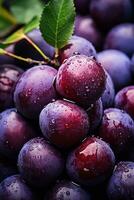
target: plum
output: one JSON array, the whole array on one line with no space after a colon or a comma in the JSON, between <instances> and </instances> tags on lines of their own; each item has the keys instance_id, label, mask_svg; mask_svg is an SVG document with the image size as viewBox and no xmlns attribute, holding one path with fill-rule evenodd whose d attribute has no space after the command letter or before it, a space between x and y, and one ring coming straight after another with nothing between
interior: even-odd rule
<instances>
[{"instance_id":1,"label":"plum","mask_svg":"<svg viewBox=\"0 0 134 200\"><path fill-rule=\"evenodd\" d=\"M91 2L89 6L90 13L92 17L93 17L98 26L103 30L107 30L115 25L120 23L123 22L128 21L131 19L132 15L132 5L130 0L91 0Z\"/></svg>"},{"instance_id":2,"label":"plum","mask_svg":"<svg viewBox=\"0 0 134 200\"><path fill-rule=\"evenodd\" d=\"M49 104L41 111L40 116L40 127L44 136L52 143L56 145L57 147L65 149L69 149L74 146L78 144L86 137L89 130L90 125L89 124L88 117L85 111L76 105L72 103L66 101L60 100L58 100L54 102Z\"/></svg>"},{"instance_id":3,"label":"plum","mask_svg":"<svg viewBox=\"0 0 134 200\"><path fill-rule=\"evenodd\" d=\"M25 143L30 139L36 136L36 133L32 126L27 122L25 118L24 118L19 114L15 108L11 108L4 111L0 114L0 153L10 159L16 159L20 150Z\"/></svg>"},{"instance_id":4,"label":"plum","mask_svg":"<svg viewBox=\"0 0 134 200\"><path fill-rule=\"evenodd\" d=\"M63 48L59 50L59 59L60 63L63 63L64 61L65 60L72 56L76 54L81 54L89 57L91 56L95 58L96 58L97 54L96 56L96 51L94 47L91 42L90 42L84 38L77 36L73 35L75 36L72 36L68 42L68 44L63 47Z\"/></svg>"},{"instance_id":5,"label":"plum","mask_svg":"<svg viewBox=\"0 0 134 200\"><path fill-rule=\"evenodd\" d=\"M28 184L37 188L47 187L54 182L55 182L58 177L62 174L64 167L64 160L60 152L46 141L45 142L44 138L38 138L38 137L28 141L22 148L19 154L18 159L18 167L21 175Z\"/></svg>"},{"instance_id":6,"label":"plum","mask_svg":"<svg viewBox=\"0 0 134 200\"><path fill-rule=\"evenodd\" d=\"M85 186L92 187L93 187L104 182L111 174L115 163L115 157L113 152L109 145L100 139L99 139L95 137L90 137L85 140L84 140L82 144L74 150L72 151L68 157L66 166L69 177L75 182Z\"/></svg>"},{"instance_id":7,"label":"plum","mask_svg":"<svg viewBox=\"0 0 134 200\"><path fill-rule=\"evenodd\" d=\"M107 72L106 70L105 72L107 77L106 82L106 86L104 91L101 97L102 102L104 110L105 109L113 106L114 102L115 95L115 91L113 82L110 76Z\"/></svg>"},{"instance_id":8,"label":"plum","mask_svg":"<svg viewBox=\"0 0 134 200\"><path fill-rule=\"evenodd\" d=\"M133 191L134 185L134 162L119 162L115 168L115 169L111 178L110 178L107 191L108 195L108 199L111 200L133 200L134 198L134 189Z\"/></svg>"},{"instance_id":9,"label":"plum","mask_svg":"<svg viewBox=\"0 0 134 200\"><path fill-rule=\"evenodd\" d=\"M134 24L132 23L124 23L126 24L121 24L112 28L108 34L105 41L104 48L107 49L116 49L121 51L125 53L126 54L131 57L134 52Z\"/></svg>"},{"instance_id":10,"label":"plum","mask_svg":"<svg viewBox=\"0 0 134 200\"><path fill-rule=\"evenodd\" d=\"M71 57L68 60L62 64L59 69L56 78L56 88L59 94L63 96L65 98L73 101L77 103L83 107L89 107L89 105L99 99L103 92L105 88L106 76L103 68L98 62L91 58L84 55L76 55Z\"/></svg>"},{"instance_id":11,"label":"plum","mask_svg":"<svg viewBox=\"0 0 134 200\"><path fill-rule=\"evenodd\" d=\"M129 86L127 87L126 87L121 90L116 94L115 101L115 107L117 107L117 108L125 110L134 120L134 86Z\"/></svg>"},{"instance_id":12,"label":"plum","mask_svg":"<svg viewBox=\"0 0 134 200\"><path fill-rule=\"evenodd\" d=\"M77 16L75 22L75 35L82 37L86 39L92 43L95 47L96 49L100 49L101 47L102 42L102 38L101 34L98 29L93 19L89 16L84 17L80 16Z\"/></svg>"},{"instance_id":13,"label":"plum","mask_svg":"<svg viewBox=\"0 0 134 200\"><path fill-rule=\"evenodd\" d=\"M90 106L86 111L88 115L90 124L90 131L92 134L95 133L96 130L99 126L101 122L103 115L103 107L102 103L101 98L100 99L96 101L96 102L90 105Z\"/></svg>"},{"instance_id":14,"label":"plum","mask_svg":"<svg viewBox=\"0 0 134 200\"><path fill-rule=\"evenodd\" d=\"M132 80L131 67L131 63L129 57L122 52L117 50L105 50L99 53L98 54L98 59L97 57L98 62L100 62L105 69L109 74L111 77L114 84L114 86L116 90L117 91L126 86L130 84L131 84Z\"/></svg>"},{"instance_id":15,"label":"plum","mask_svg":"<svg viewBox=\"0 0 134 200\"><path fill-rule=\"evenodd\" d=\"M77 200L75 199L80 200L90 200L91 198L89 193L85 191L85 190L78 185L70 181L64 180L60 180L62 181L57 182L51 190L45 195L44 200Z\"/></svg>"},{"instance_id":16,"label":"plum","mask_svg":"<svg viewBox=\"0 0 134 200\"><path fill-rule=\"evenodd\" d=\"M16 83L19 78L23 72L24 71L14 65L9 64L5 64L0 67L0 111L2 111L6 109L14 106L13 95Z\"/></svg>"},{"instance_id":17,"label":"plum","mask_svg":"<svg viewBox=\"0 0 134 200\"><path fill-rule=\"evenodd\" d=\"M35 200L35 196L33 192L20 176L20 175L17 174L17 175L10 176L2 181L0 184L0 199L3 200Z\"/></svg>"},{"instance_id":18,"label":"plum","mask_svg":"<svg viewBox=\"0 0 134 200\"><path fill-rule=\"evenodd\" d=\"M40 65L33 67L24 72L20 79L17 82L14 94L14 101L17 109L21 114L30 119L38 119L39 114L45 105L46 105L57 97L55 89L53 85L54 79L57 73L57 70L49 66L45 65Z\"/></svg>"},{"instance_id":19,"label":"plum","mask_svg":"<svg viewBox=\"0 0 134 200\"><path fill-rule=\"evenodd\" d=\"M109 108L104 111L104 114L103 118L102 123L99 130L99 136L105 141L110 144L117 157L120 158L124 159L129 149L133 144L134 140L134 122L132 118L125 112L121 110L114 108Z\"/></svg>"}]
</instances>

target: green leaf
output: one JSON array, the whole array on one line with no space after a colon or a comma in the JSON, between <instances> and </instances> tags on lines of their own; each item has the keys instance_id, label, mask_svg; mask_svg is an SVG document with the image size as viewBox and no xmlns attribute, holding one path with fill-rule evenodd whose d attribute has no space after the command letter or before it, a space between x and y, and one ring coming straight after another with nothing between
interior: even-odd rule
<instances>
[{"instance_id":1,"label":"green leaf","mask_svg":"<svg viewBox=\"0 0 134 200\"><path fill-rule=\"evenodd\" d=\"M9 11L4 8L5 7L0 6L0 16L12 24L14 24L14 26L17 22L15 18Z\"/></svg>"},{"instance_id":2,"label":"green leaf","mask_svg":"<svg viewBox=\"0 0 134 200\"><path fill-rule=\"evenodd\" d=\"M23 29L20 29L14 33L6 39L3 43L4 44L11 44L16 42L24 38L25 37Z\"/></svg>"},{"instance_id":3,"label":"green leaf","mask_svg":"<svg viewBox=\"0 0 134 200\"><path fill-rule=\"evenodd\" d=\"M26 34L36 28L39 28L39 22L40 18L38 17L34 17L24 28L24 33Z\"/></svg>"},{"instance_id":4,"label":"green leaf","mask_svg":"<svg viewBox=\"0 0 134 200\"><path fill-rule=\"evenodd\" d=\"M75 10L73 0L51 0L45 7L42 14L40 24L40 29L45 40L51 45L56 48L61 48L66 45L73 32L74 26L75 14Z\"/></svg>"},{"instance_id":5,"label":"green leaf","mask_svg":"<svg viewBox=\"0 0 134 200\"><path fill-rule=\"evenodd\" d=\"M3 1L4 0L0 0L0 7L2 5Z\"/></svg>"},{"instance_id":6,"label":"green leaf","mask_svg":"<svg viewBox=\"0 0 134 200\"><path fill-rule=\"evenodd\" d=\"M11 26L13 25L9 22L9 21L4 18L0 16L0 31L5 31L3 30L7 29Z\"/></svg>"},{"instance_id":7,"label":"green leaf","mask_svg":"<svg viewBox=\"0 0 134 200\"><path fill-rule=\"evenodd\" d=\"M41 1L43 5L47 4L52 0L39 0Z\"/></svg>"},{"instance_id":8,"label":"green leaf","mask_svg":"<svg viewBox=\"0 0 134 200\"><path fill-rule=\"evenodd\" d=\"M40 16L42 12L42 5L40 1L38 0L12 0L10 4L11 8L11 11L16 18L19 23L23 23L25 24L32 20L34 16Z\"/></svg>"},{"instance_id":9,"label":"green leaf","mask_svg":"<svg viewBox=\"0 0 134 200\"><path fill-rule=\"evenodd\" d=\"M38 17L34 17L29 23L22 28L18 30L8 37L6 39L2 44L2 47L6 47L8 45L16 42L20 40L25 38L25 34L26 34L34 29L39 27L39 19Z\"/></svg>"},{"instance_id":10,"label":"green leaf","mask_svg":"<svg viewBox=\"0 0 134 200\"><path fill-rule=\"evenodd\" d=\"M6 34L12 29L15 24L16 26L16 20L12 14L4 8L5 7L0 6L0 37L2 37Z\"/></svg>"}]
</instances>

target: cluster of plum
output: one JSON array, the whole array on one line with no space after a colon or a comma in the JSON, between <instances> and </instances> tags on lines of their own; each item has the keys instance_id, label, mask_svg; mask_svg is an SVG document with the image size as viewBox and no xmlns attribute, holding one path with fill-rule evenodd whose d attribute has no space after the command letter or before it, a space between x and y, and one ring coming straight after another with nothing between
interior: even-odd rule
<instances>
[{"instance_id":1,"label":"cluster of plum","mask_svg":"<svg viewBox=\"0 0 134 200\"><path fill-rule=\"evenodd\" d=\"M35 65L16 60L5 55L0 55L0 165L0 200L97 200L101 199L106 200L134 200L134 84L134 55L134 38L133 1L127 0L75 0L77 12L75 24L75 33L70 39L65 47L59 50L59 67L47 65ZM42 56L24 39L6 48L8 51L23 57L43 61ZM35 29L26 35L52 60L55 53L54 48L45 42L41 35L40 30Z\"/></svg>"}]
</instances>

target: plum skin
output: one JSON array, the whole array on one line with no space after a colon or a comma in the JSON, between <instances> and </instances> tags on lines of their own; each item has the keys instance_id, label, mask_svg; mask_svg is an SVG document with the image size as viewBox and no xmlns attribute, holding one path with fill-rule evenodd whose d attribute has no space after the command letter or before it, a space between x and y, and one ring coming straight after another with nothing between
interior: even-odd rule
<instances>
[{"instance_id":1,"label":"plum skin","mask_svg":"<svg viewBox=\"0 0 134 200\"><path fill-rule=\"evenodd\" d=\"M72 36L68 42L68 44L63 47L63 48L59 50L59 59L60 63L62 63L67 59L74 55L79 54L84 55L89 57L91 56L95 58L97 57L96 51L94 47L91 42L90 42L84 38L74 35L75 36Z\"/></svg>"},{"instance_id":2,"label":"plum skin","mask_svg":"<svg viewBox=\"0 0 134 200\"><path fill-rule=\"evenodd\" d=\"M87 192L82 188L78 185L70 181L66 180L62 180L58 182L54 185L54 187L48 192L49 193L45 195L44 200L69 200L67 199L72 200L78 199L81 200L90 200L91 198L89 193Z\"/></svg>"},{"instance_id":3,"label":"plum skin","mask_svg":"<svg viewBox=\"0 0 134 200\"><path fill-rule=\"evenodd\" d=\"M110 76L107 72L105 72L107 77L106 82L106 86L104 91L101 97L102 102L104 110L105 109L111 107L114 105L115 91L114 85L112 80Z\"/></svg>"},{"instance_id":4,"label":"plum skin","mask_svg":"<svg viewBox=\"0 0 134 200\"><path fill-rule=\"evenodd\" d=\"M127 87L126 87L121 90L116 94L115 99L115 107L121 109L125 110L134 120L134 86L129 86Z\"/></svg>"},{"instance_id":5,"label":"plum skin","mask_svg":"<svg viewBox=\"0 0 134 200\"><path fill-rule=\"evenodd\" d=\"M76 105L72 103L65 101L62 100L58 100L54 102L49 104L41 111L39 119L40 125L40 127L44 136L53 144L60 148L67 149L69 149L78 144L86 137L90 127L88 117L85 111Z\"/></svg>"},{"instance_id":6,"label":"plum skin","mask_svg":"<svg viewBox=\"0 0 134 200\"><path fill-rule=\"evenodd\" d=\"M131 63L129 57L122 52L121 51L109 49L110 50L105 50L99 53L98 52L97 59L99 63L101 63L104 68L109 74L111 77L114 84L115 90L117 91L126 86L130 84L131 84L132 80L131 67ZM120 77L119 75L120 73Z\"/></svg>"},{"instance_id":7,"label":"plum skin","mask_svg":"<svg viewBox=\"0 0 134 200\"><path fill-rule=\"evenodd\" d=\"M8 108L10 108L14 106L13 98L13 94L16 83L19 78L23 72L23 70L19 68L12 64L5 64L0 67L0 111L2 111Z\"/></svg>"},{"instance_id":8,"label":"plum skin","mask_svg":"<svg viewBox=\"0 0 134 200\"><path fill-rule=\"evenodd\" d=\"M97 28L97 27L94 21L91 17L87 16L86 17L78 16L77 16L75 20L75 35L80 36L78 37L82 37L86 39L92 43L98 51L101 48L102 44L102 36L98 29Z\"/></svg>"},{"instance_id":9,"label":"plum skin","mask_svg":"<svg viewBox=\"0 0 134 200\"><path fill-rule=\"evenodd\" d=\"M51 184L56 181L57 178L62 174L64 167L64 160L60 152L46 141L42 138L35 138L30 140L23 146L23 147L20 152L18 158L18 165L19 171L21 175L28 184L37 188L43 188L47 187Z\"/></svg>"},{"instance_id":10,"label":"plum skin","mask_svg":"<svg viewBox=\"0 0 134 200\"><path fill-rule=\"evenodd\" d=\"M99 98L102 94L105 88L106 76L103 67L93 59L88 57L84 55L76 55L71 57L68 60L62 64L59 69L56 78L56 89L59 94L65 98L71 100L84 107L88 108L90 104L94 102L99 99Z\"/></svg>"},{"instance_id":11,"label":"plum skin","mask_svg":"<svg viewBox=\"0 0 134 200\"><path fill-rule=\"evenodd\" d=\"M134 185L134 162L130 162L126 161L128 162L119 162L115 168L114 172L109 181L107 190L108 198L110 200L133 200L134 194L134 189L133 191Z\"/></svg>"},{"instance_id":12,"label":"plum skin","mask_svg":"<svg viewBox=\"0 0 134 200\"><path fill-rule=\"evenodd\" d=\"M124 23L126 24L121 24L112 28L109 32L107 36L104 44L104 48L107 49L116 49L121 51L128 55L130 58L134 52L134 24L132 23Z\"/></svg>"},{"instance_id":13,"label":"plum skin","mask_svg":"<svg viewBox=\"0 0 134 200\"><path fill-rule=\"evenodd\" d=\"M125 112L119 109L113 108L109 108L104 111L104 115L103 118L102 123L99 130L99 137L100 137L105 141L110 144L111 147L118 158L125 158L126 155L129 150L129 148L133 145L134 139L134 122L132 118Z\"/></svg>"},{"instance_id":14,"label":"plum skin","mask_svg":"<svg viewBox=\"0 0 134 200\"><path fill-rule=\"evenodd\" d=\"M20 176L19 174L14 174L16 175L10 176L2 181L0 184L0 199L5 200L16 200L20 199L27 200L35 200L35 197L33 191L29 188L30 187L26 185L24 181Z\"/></svg>"},{"instance_id":15,"label":"plum skin","mask_svg":"<svg viewBox=\"0 0 134 200\"><path fill-rule=\"evenodd\" d=\"M71 179L77 183L85 186L92 187L100 184L104 182L110 175L113 169L115 162L115 157L113 152L109 145L100 139L94 137L90 137L83 141L83 142L80 146L73 151L72 152L68 157L66 166L68 174Z\"/></svg>"},{"instance_id":16,"label":"plum skin","mask_svg":"<svg viewBox=\"0 0 134 200\"><path fill-rule=\"evenodd\" d=\"M132 11L133 13L132 7L131 0L96 0L91 0L91 2L89 6L90 15L91 15L97 24L97 25L101 30L106 31L108 30L115 25L130 20L132 16ZM116 9L116 13L115 11Z\"/></svg>"},{"instance_id":17,"label":"plum skin","mask_svg":"<svg viewBox=\"0 0 134 200\"><path fill-rule=\"evenodd\" d=\"M90 131L92 134L95 133L95 132L99 126L101 122L103 115L103 107L102 103L101 98L100 99L95 102L95 103L90 105L90 106L86 111L88 115L90 124Z\"/></svg>"},{"instance_id":18,"label":"plum skin","mask_svg":"<svg viewBox=\"0 0 134 200\"><path fill-rule=\"evenodd\" d=\"M57 98L57 95L54 87L53 84L54 79L57 73L57 70L49 66L45 65L40 65L31 68L24 72L20 79L18 80L14 93L14 99L15 105L18 111L27 118L32 119L38 119L39 114L45 105L47 104L56 98Z\"/></svg>"},{"instance_id":19,"label":"plum skin","mask_svg":"<svg viewBox=\"0 0 134 200\"><path fill-rule=\"evenodd\" d=\"M11 108L4 111L0 114L0 150L1 154L9 158L10 159L16 159L17 156L20 150L25 143L30 139L36 136L36 133L32 126L27 122L25 118L20 115L15 108Z\"/></svg>"}]
</instances>

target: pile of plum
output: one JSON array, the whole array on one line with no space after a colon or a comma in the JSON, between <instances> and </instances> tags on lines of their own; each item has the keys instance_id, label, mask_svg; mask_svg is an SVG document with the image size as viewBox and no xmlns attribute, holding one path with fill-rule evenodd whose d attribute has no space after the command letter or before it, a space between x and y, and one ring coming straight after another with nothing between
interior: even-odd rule
<instances>
[{"instance_id":1,"label":"pile of plum","mask_svg":"<svg viewBox=\"0 0 134 200\"><path fill-rule=\"evenodd\" d=\"M0 200L109 200L134 200L134 55L134 30L133 1L127 0L75 0L77 14L75 22L75 33L70 39L65 47L59 50L59 67L47 65L35 65L16 60L5 55L0 55L0 170ZM42 56L24 39L6 48L8 51L25 58L30 58L42 61ZM40 30L35 29L27 35L49 58L53 59L54 55L54 48L46 43L41 35Z\"/></svg>"}]
</instances>

